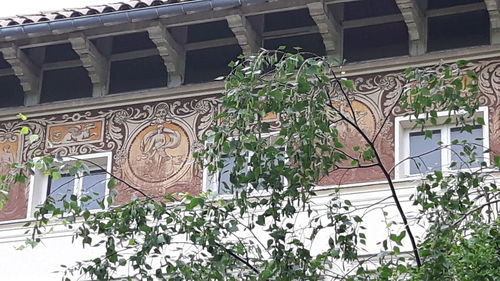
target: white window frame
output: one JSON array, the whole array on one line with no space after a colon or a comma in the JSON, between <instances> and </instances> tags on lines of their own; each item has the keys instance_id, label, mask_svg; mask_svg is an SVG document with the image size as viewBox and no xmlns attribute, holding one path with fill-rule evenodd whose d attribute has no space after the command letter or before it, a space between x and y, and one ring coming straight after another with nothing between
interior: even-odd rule
<instances>
[{"instance_id":1,"label":"white window frame","mask_svg":"<svg viewBox=\"0 0 500 281\"><path fill-rule=\"evenodd\" d=\"M28 217L32 218L34 213L39 205L43 203L46 199L50 181L49 176L43 174L43 171L38 170L30 177L28 206L29 208ZM109 196L109 191L107 187L107 184L111 178L112 158L112 152L103 152L101 153L96 153L81 155L70 157L63 157L63 162L74 162L79 160L86 160L93 161L91 159L106 158L106 172L105 193L105 197ZM81 176L75 175L74 188L75 194L79 199L81 196L81 185L83 184L82 180L86 175ZM104 200L106 209L108 207L106 200ZM88 166L90 165L84 161L82 162Z\"/></svg>"},{"instance_id":2,"label":"white window frame","mask_svg":"<svg viewBox=\"0 0 500 281\"><path fill-rule=\"evenodd\" d=\"M406 159L410 153L410 133L419 132L420 128L412 129L415 123L411 120L415 120L414 116L406 116L404 117L396 117L395 120L395 165L396 165L394 170L396 179L421 177L419 174L415 175L410 173L410 164L412 160ZM485 124L482 125L483 151L489 148L489 124L488 107L482 105L476 112L474 118L481 117L485 120ZM426 130L441 130L441 140L444 145L451 145L451 140L450 133L452 128L456 128L457 127L452 119L451 124L432 126L430 125L425 127ZM455 172L458 170L450 169L448 168L451 163L451 153L450 149L440 149L442 172ZM442 124L450 116L448 111L437 112L437 124ZM482 157L486 163L489 163L490 159L489 153L484 153ZM424 114L419 115L419 119L426 118ZM457 114L467 114L464 112L460 112ZM473 118L470 118L472 124Z\"/></svg>"},{"instance_id":3,"label":"white window frame","mask_svg":"<svg viewBox=\"0 0 500 281\"><path fill-rule=\"evenodd\" d=\"M208 168L204 168L203 173L203 187L202 185L203 192L211 192L221 197L231 197L234 195L230 193L219 193L219 176L221 169L218 170L212 174L208 171ZM254 190L251 194L252 196L259 195L264 195L268 193L263 190ZM265 138L279 135L279 132L272 132L270 133L266 133L261 135L262 138ZM249 163L252 156L255 152L248 152L247 159L247 163ZM247 169L252 169L252 167L248 165ZM285 184L287 184L287 180L284 178Z\"/></svg>"}]
</instances>

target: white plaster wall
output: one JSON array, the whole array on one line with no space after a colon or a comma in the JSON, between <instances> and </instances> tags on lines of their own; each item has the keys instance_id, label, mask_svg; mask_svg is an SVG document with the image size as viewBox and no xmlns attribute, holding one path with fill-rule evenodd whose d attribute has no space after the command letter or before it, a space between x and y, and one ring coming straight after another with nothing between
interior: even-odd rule
<instances>
[{"instance_id":1,"label":"white plaster wall","mask_svg":"<svg viewBox=\"0 0 500 281\"><path fill-rule=\"evenodd\" d=\"M42 281L60 280L62 273L53 273L61 269L60 264L71 265L78 261L95 257L102 253L104 249L89 248L83 249L79 241L72 243L71 232L61 226L55 226L54 231L47 235L43 242L33 249L29 247L23 250L15 250L24 244L24 232L29 229L22 227L23 222L0 223L0 281L29 281L33 280ZM376 203L385 205L384 211L388 212L388 218L397 222L401 221L391 198L387 199L382 203L377 203L391 195L386 183L373 183L371 184L361 184L344 187L342 191L342 200L350 200L355 206L366 207ZM365 254L377 253L382 246L376 244L387 237L385 222L381 210L371 207L369 212L364 217L364 226L368 229L364 231L368 237L375 238L368 241ZM408 198L413 192L414 182L397 182L398 192L405 210L410 217L416 212ZM324 204L328 202L332 191L331 187L318 190L318 196L314 198L315 210L320 214L325 211ZM317 253L326 248L322 245L328 241L329 230L320 231L317 238L311 247L312 254ZM303 213L295 220L296 228L309 222ZM403 227L399 225L394 228L397 234ZM405 244L409 247L409 240L405 237ZM421 230L415 229L415 233L421 233ZM254 231L258 233L259 229Z\"/></svg>"}]
</instances>

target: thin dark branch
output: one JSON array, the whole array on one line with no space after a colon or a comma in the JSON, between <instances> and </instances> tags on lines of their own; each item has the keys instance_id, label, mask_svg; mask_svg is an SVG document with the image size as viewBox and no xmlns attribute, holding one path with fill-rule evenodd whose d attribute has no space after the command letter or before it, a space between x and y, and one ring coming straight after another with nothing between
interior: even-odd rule
<instances>
[{"instance_id":1,"label":"thin dark branch","mask_svg":"<svg viewBox=\"0 0 500 281\"><path fill-rule=\"evenodd\" d=\"M227 248L217 242L214 242L215 244L216 245L222 249L231 256L241 262L248 267L253 271L258 274L260 274L259 270L254 266L244 259L236 254L234 252Z\"/></svg>"},{"instance_id":2,"label":"thin dark branch","mask_svg":"<svg viewBox=\"0 0 500 281\"><path fill-rule=\"evenodd\" d=\"M340 117L350 124L354 129L358 131L371 148L377 161L377 163L385 177L388 182L391 192L394 201L404 224L412 245L413 251L419 269L422 265L416 241L412 231L409 226L407 218L405 213L400 202L393 182L390 174L387 169L386 169L374 144L362 129L349 119L344 116L341 112L332 105L329 106L338 113ZM340 91L343 91L342 87Z\"/></svg>"},{"instance_id":3,"label":"thin dark branch","mask_svg":"<svg viewBox=\"0 0 500 281\"><path fill-rule=\"evenodd\" d=\"M331 73L333 77L335 82L337 83L339 87L341 92L346 100L349 106L353 119L354 123L356 126L357 127L359 126L357 122L357 120L355 112L351 102L350 101L348 96L344 89L342 84L338 78L337 77L335 71L332 70ZM333 108L333 103L332 106ZM331 99L330 100L331 102Z\"/></svg>"},{"instance_id":4,"label":"thin dark branch","mask_svg":"<svg viewBox=\"0 0 500 281\"><path fill-rule=\"evenodd\" d=\"M336 166L336 169L343 170L360 169L365 168L369 168L378 166L378 163L373 163L365 165L352 166L350 167Z\"/></svg>"},{"instance_id":5,"label":"thin dark branch","mask_svg":"<svg viewBox=\"0 0 500 281\"><path fill-rule=\"evenodd\" d=\"M459 224L471 214L482 209L483 208L487 206L489 206L493 204L498 203L500 202L500 199L496 199L498 200L494 200L481 205L471 210L466 213L459 219L454 223L453 222L453 226L457 226Z\"/></svg>"},{"instance_id":6,"label":"thin dark branch","mask_svg":"<svg viewBox=\"0 0 500 281\"><path fill-rule=\"evenodd\" d=\"M397 105L400 99L403 94L403 90L402 92L400 92L398 97L396 101L391 107L384 119L376 134L373 139L373 142L375 142L385 126L387 121L388 121L389 117L391 116L392 112Z\"/></svg>"}]
</instances>

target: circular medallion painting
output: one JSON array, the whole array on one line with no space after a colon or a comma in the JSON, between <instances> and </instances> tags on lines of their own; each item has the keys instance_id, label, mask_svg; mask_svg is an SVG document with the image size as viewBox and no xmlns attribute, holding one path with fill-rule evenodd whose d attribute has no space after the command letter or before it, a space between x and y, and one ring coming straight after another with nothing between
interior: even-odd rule
<instances>
[{"instance_id":1,"label":"circular medallion painting","mask_svg":"<svg viewBox=\"0 0 500 281\"><path fill-rule=\"evenodd\" d=\"M147 182L155 183L167 181L175 177L182 169L190 155L190 151L189 138L182 127L173 123L163 123L161 124L151 125L143 129L135 138L131 145L128 159L131 170L137 178Z\"/></svg>"}]
</instances>

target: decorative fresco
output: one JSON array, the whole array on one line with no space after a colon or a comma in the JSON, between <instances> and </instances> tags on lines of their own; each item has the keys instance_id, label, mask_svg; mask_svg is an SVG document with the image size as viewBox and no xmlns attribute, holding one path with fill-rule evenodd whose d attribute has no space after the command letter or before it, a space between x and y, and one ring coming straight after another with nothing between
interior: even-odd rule
<instances>
[{"instance_id":1,"label":"decorative fresco","mask_svg":"<svg viewBox=\"0 0 500 281\"><path fill-rule=\"evenodd\" d=\"M370 138L374 138L377 128L377 121L375 115L368 105L364 102L360 100L351 100L352 111L346 103L338 104L334 105L344 116L348 116L358 124L367 134ZM346 121L342 121L335 124L336 129L339 131L339 137L344 140L356 141L354 142L356 143L350 142L350 146L362 146L365 144L360 137L356 131Z\"/></svg>"},{"instance_id":2,"label":"decorative fresco","mask_svg":"<svg viewBox=\"0 0 500 281\"><path fill-rule=\"evenodd\" d=\"M58 146L73 145L77 144L86 143L102 142L103 136L104 124L104 120L96 120L98 121L82 122L72 122L63 124L53 125L48 125L47 130L47 142L54 146Z\"/></svg>"},{"instance_id":3,"label":"decorative fresco","mask_svg":"<svg viewBox=\"0 0 500 281\"><path fill-rule=\"evenodd\" d=\"M220 106L219 100L215 95L196 98L187 98L84 111L31 118L26 121L8 121L0 123L0 171L7 171L11 161L24 161L34 156L38 150L45 154L65 156L105 152L113 152L112 173L132 186L154 196L167 193L184 192L196 193L201 191L202 172L197 169L192 156L193 152L202 148L200 140L212 125L212 121ZM393 128L394 116L400 112L396 102L404 86L404 73L379 73L381 74L353 77L355 88L349 91L356 121L368 132L369 137L377 138L375 143L386 166L392 167L394 160L394 132ZM479 74L479 86L483 95L480 102L490 107L490 147L497 155L500 150L500 59L477 61L471 64L470 68ZM320 185L331 185L382 180L379 171L374 167L361 170L344 170L335 172L321 181ZM28 190L23 186L17 186L10 193L11 200L0 214L0 220L22 218L26 216ZM351 146L364 146L362 138L345 123L336 123L341 137ZM17 134L22 126L28 126L31 132L40 136L37 140L30 142ZM119 202L126 202L134 192L122 185L120 190ZM346 102L338 101L336 105L346 114L352 117L350 108L345 107ZM269 114L264 120L278 124L279 114ZM388 115L385 127L380 128Z\"/></svg>"},{"instance_id":4,"label":"decorative fresco","mask_svg":"<svg viewBox=\"0 0 500 281\"><path fill-rule=\"evenodd\" d=\"M140 178L147 182L154 183L167 181L175 177L185 165L190 155L190 142L185 130L177 124L171 123L161 123L163 124L150 125L140 132L135 138L130 148L128 160L128 164L135 177Z\"/></svg>"},{"instance_id":5,"label":"decorative fresco","mask_svg":"<svg viewBox=\"0 0 500 281\"><path fill-rule=\"evenodd\" d=\"M19 151L21 147L20 141L21 137L17 134L7 134L3 133L5 134L0 134L0 175L5 175L10 171L12 163L16 163L18 160Z\"/></svg>"},{"instance_id":6,"label":"decorative fresco","mask_svg":"<svg viewBox=\"0 0 500 281\"><path fill-rule=\"evenodd\" d=\"M22 148L22 136L16 131L16 127L8 126L0 130L0 175L7 175L11 170L11 164L19 162ZM19 202L26 202L27 199L26 190L24 186L17 185L12 187L11 191L8 193L11 200L7 201L5 207L0 213L0 220L11 219L19 219L25 217L26 207L25 209L26 204L19 204Z\"/></svg>"},{"instance_id":7,"label":"decorative fresco","mask_svg":"<svg viewBox=\"0 0 500 281\"><path fill-rule=\"evenodd\" d=\"M185 103L178 101L171 103L162 102L152 106L143 106L141 111L121 110L115 112L110 121L114 129L113 134L126 133L127 138L117 139L120 143L114 158L115 163L112 171L132 185L142 187L152 194L163 194L167 192L198 192L201 185L201 175L194 165L193 152L202 146L199 141L209 128L219 104L216 98L207 98L199 100L192 100Z\"/></svg>"}]
</instances>

